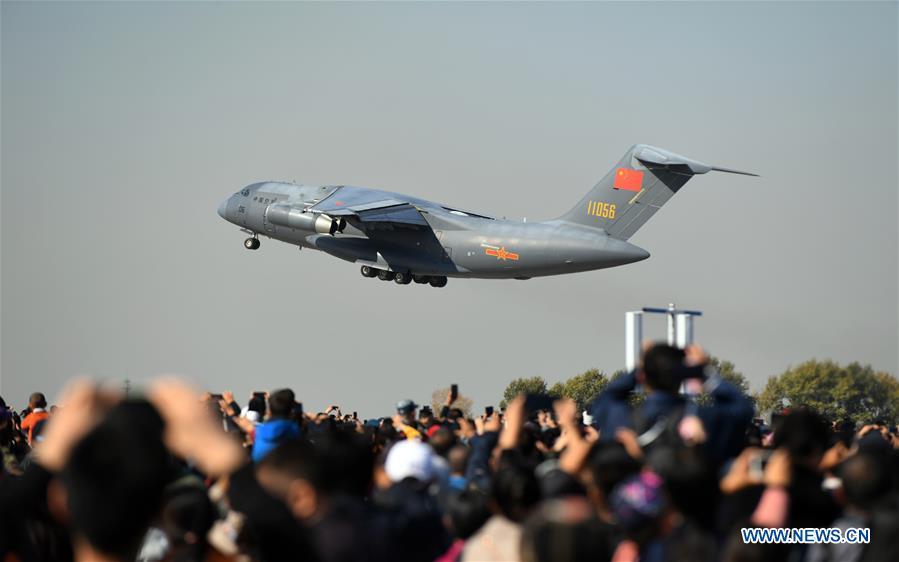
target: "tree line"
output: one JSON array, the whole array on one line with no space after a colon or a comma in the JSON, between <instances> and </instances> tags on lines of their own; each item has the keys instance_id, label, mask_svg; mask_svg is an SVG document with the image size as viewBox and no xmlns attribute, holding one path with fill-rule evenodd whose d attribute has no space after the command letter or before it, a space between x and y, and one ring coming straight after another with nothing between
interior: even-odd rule
<instances>
[{"instance_id":1,"label":"tree line","mask_svg":"<svg viewBox=\"0 0 899 562\"><path fill-rule=\"evenodd\" d=\"M732 362L713 357L710 362L717 367L722 377L735 385L754 402L760 415L791 407L807 406L814 409L832 420L847 420L859 424L877 423L886 424L899 424L899 380L891 374L854 362L845 365L829 360L810 360L788 368L780 374L769 378L762 392L751 393L747 378ZM518 378L510 382L505 389L499 407L504 408L508 402L520 393L545 393L555 397L570 398L576 402L580 410L584 410L613 379L624 374L623 370L607 374L601 370L594 368L549 386L544 378L540 376Z\"/></svg>"}]
</instances>

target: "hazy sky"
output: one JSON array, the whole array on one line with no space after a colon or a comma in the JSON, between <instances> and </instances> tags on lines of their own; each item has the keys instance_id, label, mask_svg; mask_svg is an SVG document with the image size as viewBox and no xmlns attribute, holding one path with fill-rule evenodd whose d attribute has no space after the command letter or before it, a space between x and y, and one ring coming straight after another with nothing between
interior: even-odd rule
<instances>
[{"instance_id":1,"label":"hazy sky","mask_svg":"<svg viewBox=\"0 0 899 562\"><path fill-rule=\"evenodd\" d=\"M32 389L56 396L62 381L78 372L139 383L160 372L182 373L211 390L233 389L243 400L250 391L291 385L310 410L334 403L368 416L387 412L400 397L427 401L435 388L457 382L479 407L495 403L513 377L542 375L551 383L595 366L610 372L624 365L624 311L670 303L704 311L695 334L713 353L735 362L757 388L788 366L813 357L862 362L897 373L897 3L775 3L486 4L2 3L2 380L0 394L20 406ZM451 280L444 290L362 279L355 264L265 239L257 253L243 250L243 234L216 214L218 203L245 184L267 179L380 187L491 214L533 220L553 218L568 210L636 142L652 144L716 165L759 172L761 179L715 173L697 177L631 239L653 255L646 261L616 269L526 281ZM645 327L648 337L663 337L665 323L659 317Z\"/></svg>"}]
</instances>

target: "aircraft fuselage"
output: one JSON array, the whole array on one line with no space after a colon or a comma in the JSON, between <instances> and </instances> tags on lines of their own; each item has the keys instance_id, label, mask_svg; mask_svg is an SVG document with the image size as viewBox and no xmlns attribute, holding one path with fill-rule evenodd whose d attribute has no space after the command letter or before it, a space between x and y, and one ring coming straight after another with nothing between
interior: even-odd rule
<instances>
[{"instance_id":1,"label":"aircraft fuselage","mask_svg":"<svg viewBox=\"0 0 899 562\"><path fill-rule=\"evenodd\" d=\"M714 171L753 176L757 174L714 166L656 147L638 143L627 150L614 166L570 210L553 221L533 222L506 220L457 209L426 200L375 189L347 186L309 186L280 182L262 182L245 187L220 205L219 214L253 236L243 242L248 249L258 249L260 235L304 247L316 249L361 265L362 275L405 284L414 281L440 287L451 277L523 279L607 268L647 259L650 253L626 241L694 176Z\"/></svg>"},{"instance_id":2,"label":"aircraft fuselage","mask_svg":"<svg viewBox=\"0 0 899 562\"><path fill-rule=\"evenodd\" d=\"M251 185L234 194L219 207L219 215L248 232L307 248L320 250L345 260L392 272L407 272L415 275L482 278L526 278L607 268L646 259L650 254L638 247L605 234L602 230L564 221L528 222L500 219L458 210L425 200L380 190L346 186L308 186L279 182L265 182ZM302 219L327 199L333 207L343 200L400 201L414 206L427 223L426 227L390 222L361 222L350 220L339 233L317 232L302 224L291 224L284 217L290 212Z\"/></svg>"}]
</instances>

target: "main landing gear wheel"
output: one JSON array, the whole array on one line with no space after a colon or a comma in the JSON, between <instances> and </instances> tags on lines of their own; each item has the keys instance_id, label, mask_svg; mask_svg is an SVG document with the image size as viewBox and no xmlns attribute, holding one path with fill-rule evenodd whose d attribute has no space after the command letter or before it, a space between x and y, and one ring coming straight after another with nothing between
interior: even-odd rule
<instances>
[{"instance_id":1,"label":"main landing gear wheel","mask_svg":"<svg viewBox=\"0 0 899 562\"><path fill-rule=\"evenodd\" d=\"M396 272L394 280L397 284L403 285L407 285L411 283L412 279L411 273L403 272Z\"/></svg>"},{"instance_id":2,"label":"main landing gear wheel","mask_svg":"<svg viewBox=\"0 0 899 562\"><path fill-rule=\"evenodd\" d=\"M366 265L362 265L360 271L362 276L368 278L372 278L378 275L378 271L370 266Z\"/></svg>"},{"instance_id":3,"label":"main landing gear wheel","mask_svg":"<svg viewBox=\"0 0 899 562\"><path fill-rule=\"evenodd\" d=\"M428 284L430 280L430 277L426 275L421 275L413 274L412 279L415 283L420 284Z\"/></svg>"},{"instance_id":4,"label":"main landing gear wheel","mask_svg":"<svg viewBox=\"0 0 899 562\"><path fill-rule=\"evenodd\" d=\"M251 250L257 250L260 246L260 241L254 237L250 237L245 240L244 243L245 248Z\"/></svg>"},{"instance_id":5,"label":"main landing gear wheel","mask_svg":"<svg viewBox=\"0 0 899 562\"><path fill-rule=\"evenodd\" d=\"M377 274L378 279L379 279L383 281L389 281L393 279L394 279L394 273L390 271L384 270L379 270Z\"/></svg>"},{"instance_id":6,"label":"main landing gear wheel","mask_svg":"<svg viewBox=\"0 0 899 562\"><path fill-rule=\"evenodd\" d=\"M442 287L446 286L447 282L447 278L443 276L436 276L431 278L429 282L432 287Z\"/></svg>"}]
</instances>

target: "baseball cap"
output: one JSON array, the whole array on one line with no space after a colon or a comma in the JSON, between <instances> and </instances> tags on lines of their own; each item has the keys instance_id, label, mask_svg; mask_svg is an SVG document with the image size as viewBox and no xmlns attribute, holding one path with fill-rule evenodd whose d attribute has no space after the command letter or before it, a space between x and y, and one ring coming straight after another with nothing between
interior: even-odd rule
<instances>
[{"instance_id":1,"label":"baseball cap","mask_svg":"<svg viewBox=\"0 0 899 562\"><path fill-rule=\"evenodd\" d=\"M402 412L406 412L414 410L419 406L415 402L409 399L405 399L398 402L396 407L398 411Z\"/></svg>"},{"instance_id":2,"label":"baseball cap","mask_svg":"<svg viewBox=\"0 0 899 562\"><path fill-rule=\"evenodd\" d=\"M389 479L393 482L398 482L411 477L423 482L430 481L434 475L434 453L431 447L417 440L404 440L396 443L389 450L385 463L385 471Z\"/></svg>"}]
</instances>

